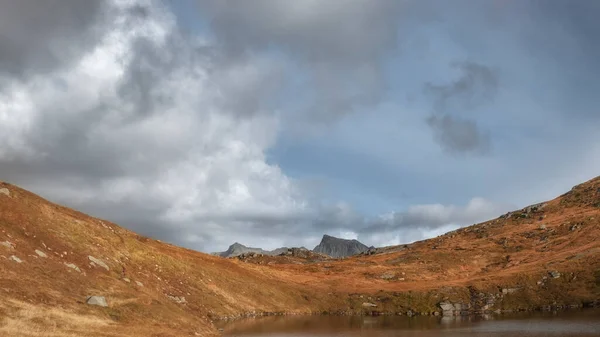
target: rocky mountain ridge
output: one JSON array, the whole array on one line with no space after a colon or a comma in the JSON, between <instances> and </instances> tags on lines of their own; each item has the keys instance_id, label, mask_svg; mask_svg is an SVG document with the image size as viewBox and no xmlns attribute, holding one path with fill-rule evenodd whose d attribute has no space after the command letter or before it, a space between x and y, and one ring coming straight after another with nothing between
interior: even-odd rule
<instances>
[{"instance_id":1,"label":"rocky mountain ridge","mask_svg":"<svg viewBox=\"0 0 600 337\"><path fill-rule=\"evenodd\" d=\"M365 253L371 250L375 249L375 247L369 247L355 239L351 240L339 238L324 234L321 241L312 251L313 253L322 254L336 258L342 258ZM229 258L250 254L258 254L272 256L284 255L293 249L297 249L300 251L309 249L302 247L292 247L294 248L283 247L272 250L266 250L259 248L248 247L235 241L226 251L213 253L211 254L214 255Z\"/></svg>"},{"instance_id":2,"label":"rocky mountain ridge","mask_svg":"<svg viewBox=\"0 0 600 337\"><path fill-rule=\"evenodd\" d=\"M368 251L370 247L367 246L355 239L350 240L346 239L337 238L329 235L323 235L321 242L312 250L315 252L320 253L328 255L332 257L346 257L356 255Z\"/></svg>"}]
</instances>

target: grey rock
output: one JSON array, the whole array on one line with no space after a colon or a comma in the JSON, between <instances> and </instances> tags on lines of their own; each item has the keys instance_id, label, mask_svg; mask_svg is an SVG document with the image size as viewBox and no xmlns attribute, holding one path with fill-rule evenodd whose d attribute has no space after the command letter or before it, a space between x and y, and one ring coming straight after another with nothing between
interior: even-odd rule
<instances>
[{"instance_id":1,"label":"grey rock","mask_svg":"<svg viewBox=\"0 0 600 337\"><path fill-rule=\"evenodd\" d=\"M96 258L92 256L88 256L88 258L91 262L104 268L108 271L110 270L109 266L101 260Z\"/></svg>"},{"instance_id":2,"label":"grey rock","mask_svg":"<svg viewBox=\"0 0 600 337\"><path fill-rule=\"evenodd\" d=\"M108 307L107 301L106 301L105 297L99 296L90 296L86 299L86 303L89 305L94 305L104 307Z\"/></svg>"},{"instance_id":3,"label":"grey rock","mask_svg":"<svg viewBox=\"0 0 600 337\"><path fill-rule=\"evenodd\" d=\"M381 275L380 278L386 280L391 280L395 278L396 276L397 275L393 272L389 271Z\"/></svg>"},{"instance_id":4,"label":"grey rock","mask_svg":"<svg viewBox=\"0 0 600 337\"><path fill-rule=\"evenodd\" d=\"M123 278L122 280L125 282L130 283L131 282L129 278Z\"/></svg>"},{"instance_id":5,"label":"grey rock","mask_svg":"<svg viewBox=\"0 0 600 337\"><path fill-rule=\"evenodd\" d=\"M546 230L547 228L545 224L540 224L539 226L539 230Z\"/></svg>"},{"instance_id":6,"label":"grey rock","mask_svg":"<svg viewBox=\"0 0 600 337\"><path fill-rule=\"evenodd\" d=\"M519 288L503 288L502 290L502 294L511 294L516 292L520 290Z\"/></svg>"},{"instance_id":7,"label":"grey rock","mask_svg":"<svg viewBox=\"0 0 600 337\"><path fill-rule=\"evenodd\" d=\"M81 269L80 271L79 267L72 263L66 263L66 262L63 264L69 268L76 270L77 272L81 272Z\"/></svg>"},{"instance_id":8,"label":"grey rock","mask_svg":"<svg viewBox=\"0 0 600 337\"><path fill-rule=\"evenodd\" d=\"M11 260L18 263L22 263L23 261L21 259L14 255L12 255L8 258Z\"/></svg>"},{"instance_id":9,"label":"grey rock","mask_svg":"<svg viewBox=\"0 0 600 337\"><path fill-rule=\"evenodd\" d=\"M349 240L333 237L328 235L324 235L319 245L318 245L312 250L315 252L322 253L334 257L345 257L355 255L369 250L369 247L356 240Z\"/></svg>"},{"instance_id":10,"label":"grey rock","mask_svg":"<svg viewBox=\"0 0 600 337\"><path fill-rule=\"evenodd\" d=\"M3 241L5 242L0 242L0 246L3 246L9 249L14 249L14 245L11 242L7 241Z\"/></svg>"},{"instance_id":11,"label":"grey rock","mask_svg":"<svg viewBox=\"0 0 600 337\"><path fill-rule=\"evenodd\" d=\"M0 188L0 194L5 195L5 196L10 197L10 191L6 188Z\"/></svg>"},{"instance_id":12,"label":"grey rock","mask_svg":"<svg viewBox=\"0 0 600 337\"><path fill-rule=\"evenodd\" d=\"M140 287L143 287L144 286L142 282L138 281L135 281L136 285Z\"/></svg>"},{"instance_id":13,"label":"grey rock","mask_svg":"<svg viewBox=\"0 0 600 337\"><path fill-rule=\"evenodd\" d=\"M38 256L43 258L47 258L47 254L40 250L35 250L35 252Z\"/></svg>"},{"instance_id":14,"label":"grey rock","mask_svg":"<svg viewBox=\"0 0 600 337\"><path fill-rule=\"evenodd\" d=\"M167 295L168 298L175 302L179 304L183 304L187 302L186 301L185 297L181 296L182 297L177 296Z\"/></svg>"},{"instance_id":15,"label":"grey rock","mask_svg":"<svg viewBox=\"0 0 600 337\"><path fill-rule=\"evenodd\" d=\"M554 271L550 271L549 274L551 277L555 279L560 278L561 274L561 273L555 270Z\"/></svg>"},{"instance_id":16,"label":"grey rock","mask_svg":"<svg viewBox=\"0 0 600 337\"><path fill-rule=\"evenodd\" d=\"M439 304L442 311L453 311L454 309L454 304L451 303L447 301L443 302L442 302Z\"/></svg>"},{"instance_id":17,"label":"grey rock","mask_svg":"<svg viewBox=\"0 0 600 337\"><path fill-rule=\"evenodd\" d=\"M367 302L362 303L362 306L365 307L377 307L377 305L373 303Z\"/></svg>"}]
</instances>

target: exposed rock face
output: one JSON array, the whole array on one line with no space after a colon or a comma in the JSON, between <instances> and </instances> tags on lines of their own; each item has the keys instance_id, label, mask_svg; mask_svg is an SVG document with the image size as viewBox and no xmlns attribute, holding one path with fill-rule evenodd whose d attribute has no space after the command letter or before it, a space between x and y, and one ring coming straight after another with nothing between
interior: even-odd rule
<instances>
[{"instance_id":1,"label":"exposed rock face","mask_svg":"<svg viewBox=\"0 0 600 337\"><path fill-rule=\"evenodd\" d=\"M79 267L72 263L65 263L67 262L63 263L69 268L76 270L77 272L81 272L80 268Z\"/></svg>"},{"instance_id":2,"label":"exposed rock face","mask_svg":"<svg viewBox=\"0 0 600 337\"><path fill-rule=\"evenodd\" d=\"M324 235L322 239L320 244L313 249L314 252L322 253L334 257L345 257L355 255L366 251L370 248L356 240L349 240L333 237L328 235Z\"/></svg>"},{"instance_id":3,"label":"exposed rock face","mask_svg":"<svg viewBox=\"0 0 600 337\"><path fill-rule=\"evenodd\" d=\"M448 301L444 301L439 304L439 305L442 310L443 317L444 316L454 316L465 315L469 314L468 310L470 309L470 304L458 303L453 303Z\"/></svg>"},{"instance_id":4,"label":"exposed rock face","mask_svg":"<svg viewBox=\"0 0 600 337\"><path fill-rule=\"evenodd\" d=\"M270 251L265 250L258 248L248 247L236 242L229 247L227 251L218 253L214 253L213 255L217 255L223 257L235 257L244 254L248 253L252 253L275 256L287 252L288 248L286 247L278 248L274 250Z\"/></svg>"},{"instance_id":5,"label":"exposed rock face","mask_svg":"<svg viewBox=\"0 0 600 337\"><path fill-rule=\"evenodd\" d=\"M110 270L107 264L103 262L103 261L92 256L88 256L88 259L92 262L101 267L106 269L108 271Z\"/></svg>"},{"instance_id":6,"label":"exposed rock face","mask_svg":"<svg viewBox=\"0 0 600 337\"><path fill-rule=\"evenodd\" d=\"M40 250L35 250L35 252L38 256L43 258L47 258L47 254L44 252Z\"/></svg>"},{"instance_id":7,"label":"exposed rock face","mask_svg":"<svg viewBox=\"0 0 600 337\"><path fill-rule=\"evenodd\" d=\"M10 191L6 188L0 188L0 194L5 195L5 196L10 197Z\"/></svg>"},{"instance_id":8,"label":"exposed rock face","mask_svg":"<svg viewBox=\"0 0 600 337\"><path fill-rule=\"evenodd\" d=\"M99 296L91 296L87 298L86 303L89 305L94 305L104 307L108 307L107 301L106 301L105 297Z\"/></svg>"}]
</instances>

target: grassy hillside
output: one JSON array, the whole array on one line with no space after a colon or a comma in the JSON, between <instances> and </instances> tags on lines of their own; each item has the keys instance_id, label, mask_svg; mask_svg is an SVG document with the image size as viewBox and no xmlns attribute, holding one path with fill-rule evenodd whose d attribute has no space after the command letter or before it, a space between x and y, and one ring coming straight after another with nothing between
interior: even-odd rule
<instances>
[{"instance_id":1,"label":"grassy hillside","mask_svg":"<svg viewBox=\"0 0 600 337\"><path fill-rule=\"evenodd\" d=\"M0 183L0 336L155 336L210 335L218 333L211 322L215 319L265 313L381 313L396 314L441 312L445 302L462 304L468 310L488 310L529 309L552 305L585 305L600 299L600 177L577 186L555 200L504 215L499 218L409 245L379 249L377 253L340 260L313 259L291 256L281 257L259 256L242 259L226 259L178 247L140 236L116 225L49 202L31 193L9 184ZM109 306L105 308L85 304L86 298L93 295L106 297Z\"/></svg>"}]
</instances>

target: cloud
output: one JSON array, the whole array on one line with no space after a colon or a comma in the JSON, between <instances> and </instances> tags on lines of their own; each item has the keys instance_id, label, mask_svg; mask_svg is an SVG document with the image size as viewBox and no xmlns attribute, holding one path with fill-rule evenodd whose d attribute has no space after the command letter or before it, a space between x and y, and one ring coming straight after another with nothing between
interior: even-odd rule
<instances>
[{"instance_id":1,"label":"cloud","mask_svg":"<svg viewBox=\"0 0 600 337\"><path fill-rule=\"evenodd\" d=\"M426 91L432 95L435 99L435 111L442 113L454 110L472 110L494 98L498 85L498 78L496 73L488 67L474 62L453 62L452 67L457 69L461 72L461 76L456 80L448 84L442 85L438 85L430 83L426 83ZM457 104L454 107L453 103Z\"/></svg>"},{"instance_id":2,"label":"cloud","mask_svg":"<svg viewBox=\"0 0 600 337\"><path fill-rule=\"evenodd\" d=\"M252 114L242 118L229 110L243 107L226 105L222 97L230 97L244 90L246 96L252 96L263 87L262 81L270 80L270 69L258 58L242 59L226 68L220 64L217 72L206 44L189 40L179 33L173 17L158 3L141 7L122 2L110 3L112 20L97 28L101 33L97 40L66 66L42 68L30 63L22 73L29 75L3 89L0 118L6 122L0 124L0 163L3 168L3 179L22 185L46 196L93 214L103 216L142 233L203 249L224 244L231 239L231 233L251 233L255 227L259 236L270 230L276 236L286 229L277 230L278 225L292 222L295 214L301 214L306 206L293 181L276 166L266 163L265 152L274 142L278 131L278 121L273 113ZM235 83L246 83L250 87L241 89ZM228 79L216 76L228 74Z\"/></svg>"},{"instance_id":3,"label":"cloud","mask_svg":"<svg viewBox=\"0 0 600 337\"><path fill-rule=\"evenodd\" d=\"M460 117L466 113L492 100L496 93L498 85L498 78L496 73L488 67L474 62L456 62L451 65L461 71L461 76L456 80L448 84L440 85L429 83L425 84L425 91L435 98L434 113L426 119L427 123L432 130L436 141L448 154L485 154L489 151L491 146L489 134L479 129L477 123L469 117Z\"/></svg>"},{"instance_id":4,"label":"cloud","mask_svg":"<svg viewBox=\"0 0 600 337\"><path fill-rule=\"evenodd\" d=\"M199 11L209 22L218 42L228 58L238 58L249 54L267 50L282 51L290 63L297 65L298 70L308 73L308 81L302 85L303 89L311 92L304 99L311 101L303 106L304 114L290 116L301 121L308 117L312 121L330 121L353 112L360 107L378 104L385 89L383 70L385 59L397 46L398 32L398 18L406 7L403 1L332 0L325 2L306 0L294 1L293 4L267 0L247 2L199 0ZM298 76L291 72L290 77Z\"/></svg>"},{"instance_id":5,"label":"cloud","mask_svg":"<svg viewBox=\"0 0 600 337\"><path fill-rule=\"evenodd\" d=\"M41 2L33 0L24 0L20 1L6 1L1 4L0 21L0 74L12 76L18 78L35 73L50 71L56 67L65 66L77 58L97 41L99 35L95 28L103 20L106 13L105 2L97 0L86 1L68 0L50 0Z\"/></svg>"},{"instance_id":6,"label":"cloud","mask_svg":"<svg viewBox=\"0 0 600 337\"><path fill-rule=\"evenodd\" d=\"M427 118L427 123L433 131L435 139L446 152L453 154L486 154L490 149L490 139L489 134L485 133L479 129L475 121L460 118L449 115L444 115L440 116L434 115Z\"/></svg>"},{"instance_id":7,"label":"cloud","mask_svg":"<svg viewBox=\"0 0 600 337\"><path fill-rule=\"evenodd\" d=\"M496 217L505 212L511 207L505 204L497 203L481 198L473 198L464 206L434 204L412 205L406 211L389 213L372 220L362 231L362 233L369 233L390 232L410 228L421 230L435 230L445 226L454 225L469 225Z\"/></svg>"}]
</instances>

